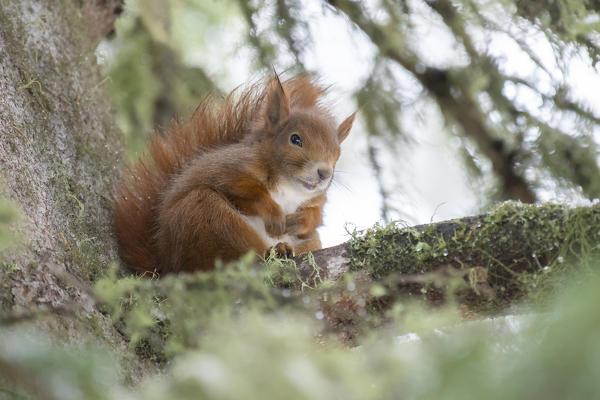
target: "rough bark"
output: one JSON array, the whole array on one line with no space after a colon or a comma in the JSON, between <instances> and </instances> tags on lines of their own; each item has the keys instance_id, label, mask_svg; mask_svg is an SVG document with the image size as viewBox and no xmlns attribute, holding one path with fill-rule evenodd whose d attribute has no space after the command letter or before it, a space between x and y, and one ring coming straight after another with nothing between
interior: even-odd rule
<instances>
[{"instance_id":1,"label":"rough bark","mask_svg":"<svg viewBox=\"0 0 600 400\"><path fill-rule=\"evenodd\" d=\"M112 326L110 319L98 312L89 295L77 287L87 287L99 272L117 259L110 223L109 199L112 186L119 170L122 148L120 136L114 126L110 103L104 92L104 78L100 75L94 52L96 44L105 33L109 31L121 1L69 1L1 0L0 5L0 161L0 185L4 195L19 204L23 218L17 229L23 244L11 254L5 254L0 265L0 331L18 329L27 332L43 332L56 338L60 342L101 344L111 350L129 366L124 375L132 380L140 377L148 367L138 360L128 348L125 340ZM10 264L12 269L2 268Z\"/></svg>"}]
</instances>

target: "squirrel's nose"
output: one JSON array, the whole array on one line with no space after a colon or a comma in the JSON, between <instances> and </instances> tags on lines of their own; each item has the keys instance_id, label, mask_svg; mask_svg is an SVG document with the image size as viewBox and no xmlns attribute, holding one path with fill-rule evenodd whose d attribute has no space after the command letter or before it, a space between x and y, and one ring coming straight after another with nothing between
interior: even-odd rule
<instances>
[{"instance_id":1,"label":"squirrel's nose","mask_svg":"<svg viewBox=\"0 0 600 400\"><path fill-rule=\"evenodd\" d=\"M332 173L332 169L330 168L318 168L317 173L318 171L318 175L321 181L325 180L331 177Z\"/></svg>"}]
</instances>

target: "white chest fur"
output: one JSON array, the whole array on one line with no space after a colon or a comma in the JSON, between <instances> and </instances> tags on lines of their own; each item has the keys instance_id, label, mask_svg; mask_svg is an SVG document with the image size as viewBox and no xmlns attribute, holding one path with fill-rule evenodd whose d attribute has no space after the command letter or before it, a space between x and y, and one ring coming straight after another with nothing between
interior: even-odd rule
<instances>
[{"instance_id":1,"label":"white chest fur","mask_svg":"<svg viewBox=\"0 0 600 400\"><path fill-rule=\"evenodd\" d=\"M316 195L316 193L305 189L300 185L295 185L287 182L278 186L276 190L269 192L272 198L282 209L285 215L295 212L299 207L303 203ZM293 246L299 241L298 237L286 234L278 237L271 237L266 231L264 224L264 220L258 216L251 216L241 215L246 221L259 235L268 247L273 246L280 242L286 242Z\"/></svg>"},{"instance_id":2,"label":"white chest fur","mask_svg":"<svg viewBox=\"0 0 600 400\"><path fill-rule=\"evenodd\" d=\"M295 212L301 204L315 196L315 191L310 191L298 184L295 185L288 182L286 182L277 186L276 190L269 192L272 198L282 209L285 215Z\"/></svg>"}]
</instances>

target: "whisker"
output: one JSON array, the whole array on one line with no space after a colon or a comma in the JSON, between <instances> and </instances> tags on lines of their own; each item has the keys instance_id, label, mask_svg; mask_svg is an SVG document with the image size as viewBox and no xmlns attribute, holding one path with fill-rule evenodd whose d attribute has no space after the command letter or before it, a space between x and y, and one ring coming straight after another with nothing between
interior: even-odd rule
<instances>
[{"instance_id":1,"label":"whisker","mask_svg":"<svg viewBox=\"0 0 600 400\"><path fill-rule=\"evenodd\" d=\"M334 179L332 181L332 185L334 185L337 187L339 187L345 189L348 193L352 193L352 191L350 187L343 183L338 180Z\"/></svg>"}]
</instances>

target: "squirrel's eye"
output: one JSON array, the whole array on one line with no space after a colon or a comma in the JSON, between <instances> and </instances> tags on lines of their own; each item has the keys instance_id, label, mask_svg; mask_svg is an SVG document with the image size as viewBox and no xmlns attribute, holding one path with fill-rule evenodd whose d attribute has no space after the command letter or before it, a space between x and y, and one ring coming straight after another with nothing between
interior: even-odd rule
<instances>
[{"instance_id":1,"label":"squirrel's eye","mask_svg":"<svg viewBox=\"0 0 600 400\"><path fill-rule=\"evenodd\" d=\"M290 142L295 145L299 147L302 147L302 141L301 137L297 134L292 134L290 138Z\"/></svg>"}]
</instances>

